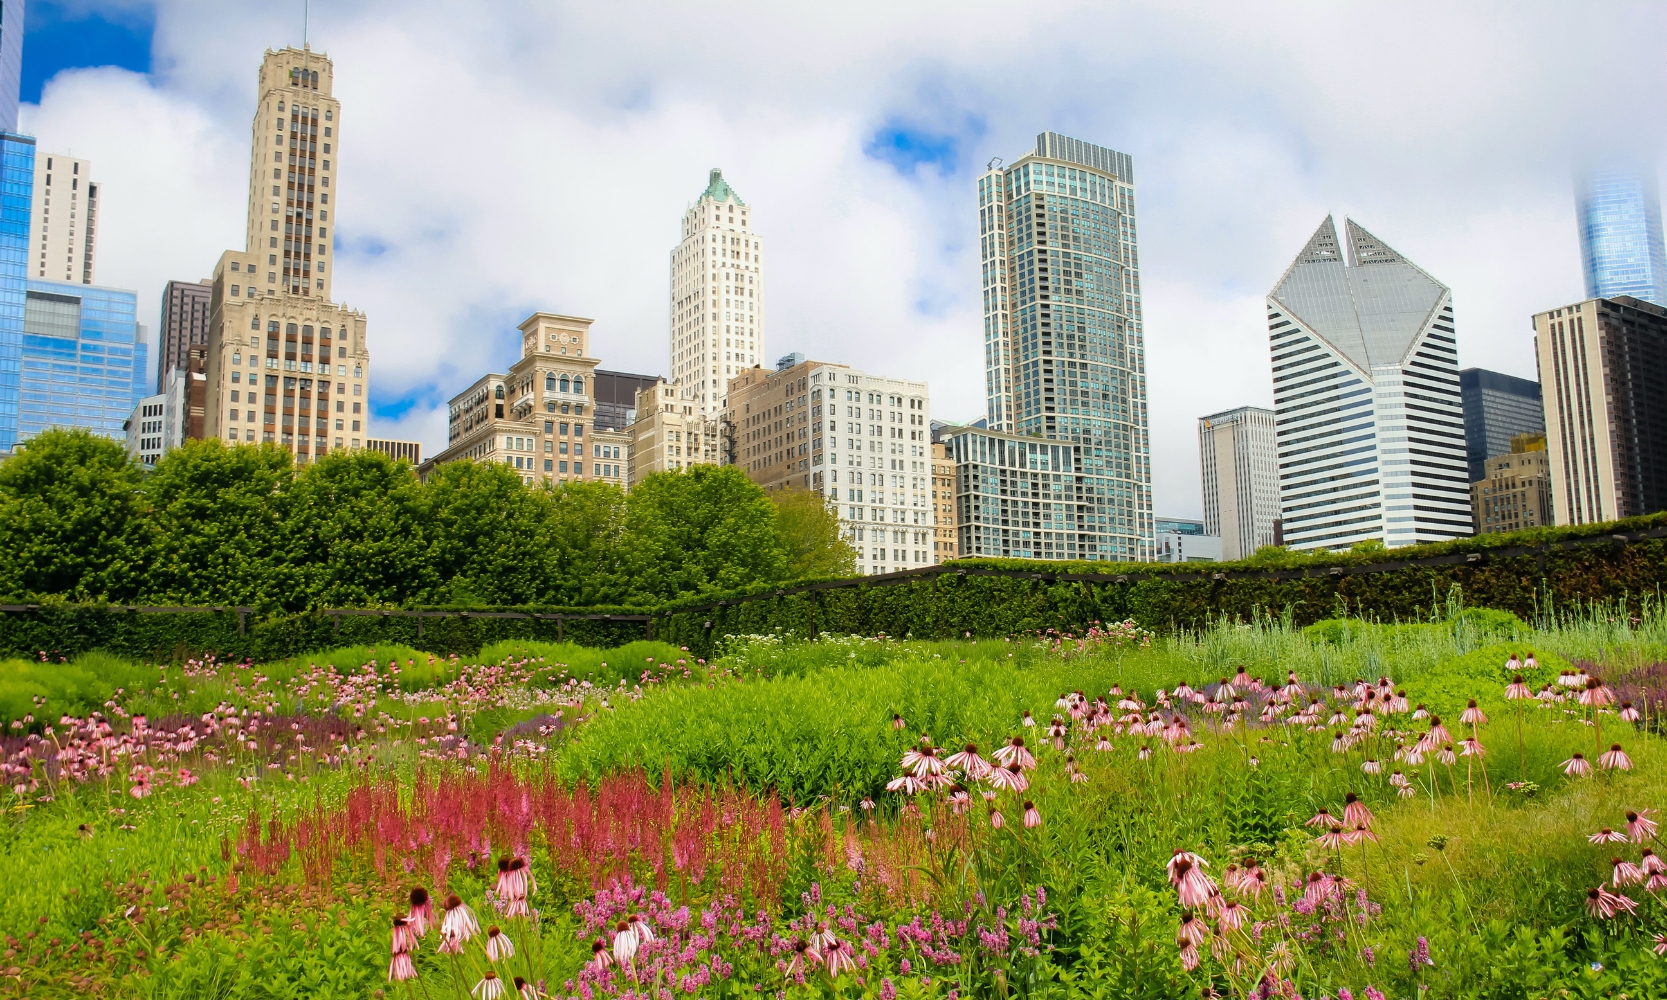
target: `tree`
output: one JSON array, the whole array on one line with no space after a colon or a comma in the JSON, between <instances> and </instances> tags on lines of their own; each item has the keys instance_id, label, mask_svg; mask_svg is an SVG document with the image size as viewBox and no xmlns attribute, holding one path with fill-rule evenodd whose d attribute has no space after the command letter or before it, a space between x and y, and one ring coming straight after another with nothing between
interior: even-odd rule
<instances>
[{"instance_id":1,"label":"tree","mask_svg":"<svg viewBox=\"0 0 1667 1000\"><path fill-rule=\"evenodd\" d=\"M734 466L696 465L684 471L655 473L647 477L628 494L622 548L620 590L626 603L644 603L688 595L782 581L787 571L786 553L776 529L774 508L762 490Z\"/></svg>"},{"instance_id":2,"label":"tree","mask_svg":"<svg viewBox=\"0 0 1667 1000\"><path fill-rule=\"evenodd\" d=\"M847 577L856 574L857 551L841 535L836 507L818 491L789 488L769 493L775 509L775 524L785 552L788 579Z\"/></svg>"},{"instance_id":3,"label":"tree","mask_svg":"<svg viewBox=\"0 0 1667 1000\"><path fill-rule=\"evenodd\" d=\"M126 536L143 509L139 491L142 469L128 458L122 444L81 429L49 429L0 462L0 593L20 596L55 594L89 597L123 597L136 569Z\"/></svg>"},{"instance_id":4,"label":"tree","mask_svg":"<svg viewBox=\"0 0 1667 1000\"><path fill-rule=\"evenodd\" d=\"M460 461L446 464L435 470L422 490L431 528L426 556L433 573L436 603L522 604L535 602L552 575L553 557L542 542L547 506L512 468L501 462Z\"/></svg>"},{"instance_id":5,"label":"tree","mask_svg":"<svg viewBox=\"0 0 1667 1000\"><path fill-rule=\"evenodd\" d=\"M292 490L285 544L290 573L301 581L291 606L346 607L380 604L404 604L425 600L434 589L435 577L427 557L428 513L423 503L422 488L409 465L375 451L336 451L301 469Z\"/></svg>"},{"instance_id":6,"label":"tree","mask_svg":"<svg viewBox=\"0 0 1667 1000\"><path fill-rule=\"evenodd\" d=\"M189 440L165 453L141 485L148 515L133 523L129 536L138 571L131 587L136 595L156 603L189 605L228 604L264 607L282 603L282 597L298 590L295 580L286 576L282 549L293 473L289 453L273 445L228 446L217 439Z\"/></svg>"},{"instance_id":7,"label":"tree","mask_svg":"<svg viewBox=\"0 0 1667 1000\"><path fill-rule=\"evenodd\" d=\"M540 603L578 606L622 602L620 550L625 521L626 495L618 486L603 482L582 482L534 492L546 506L541 542L549 561L549 570L535 599Z\"/></svg>"}]
</instances>

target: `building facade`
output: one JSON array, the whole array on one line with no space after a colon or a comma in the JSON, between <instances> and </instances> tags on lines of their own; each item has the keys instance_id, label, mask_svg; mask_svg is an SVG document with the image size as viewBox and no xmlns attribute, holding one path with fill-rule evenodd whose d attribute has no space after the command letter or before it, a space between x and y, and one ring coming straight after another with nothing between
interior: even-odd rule
<instances>
[{"instance_id":1,"label":"building facade","mask_svg":"<svg viewBox=\"0 0 1667 1000\"><path fill-rule=\"evenodd\" d=\"M1611 169L1584 173L1576 181L1576 214L1587 299L1629 296L1667 307L1667 248L1664 244L1659 196L1653 170Z\"/></svg>"},{"instance_id":2,"label":"building facade","mask_svg":"<svg viewBox=\"0 0 1667 1000\"><path fill-rule=\"evenodd\" d=\"M1156 561L1167 563L1196 562L1217 562L1223 559L1224 537L1208 532L1205 520L1173 518L1156 518L1155 523Z\"/></svg>"},{"instance_id":3,"label":"building facade","mask_svg":"<svg viewBox=\"0 0 1667 1000\"><path fill-rule=\"evenodd\" d=\"M628 441L626 446L627 486L633 488L649 475L660 472L676 472L698 464L722 464L719 421L700 414L697 401L677 385L662 379L651 387L638 390L633 408L635 420L628 429Z\"/></svg>"},{"instance_id":4,"label":"building facade","mask_svg":"<svg viewBox=\"0 0 1667 1000\"><path fill-rule=\"evenodd\" d=\"M1545 425L1556 523L1574 525L1614 520L1667 509L1667 309L1636 297L1592 299L1534 315L1535 347L1544 395Z\"/></svg>"},{"instance_id":5,"label":"building facade","mask_svg":"<svg viewBox=\"0 0 1667 1000\"><path fill-rule=\"evenodd\" d=\"M381 452L398 461L404 461L414 466L422 465L420 442L388 439L366 439L364 446L366 450Z\"/></svg>"},{"instance_id":6,"label":"building facade","mask_svg":"<svg viewBox=\"0 0 1667 1000\"><path fill-rule=\"evenodd\" d=\"M599 431L595 424L594 373L599 362L590 349L592 319L540 312L520 323L522 356L504 375L488 374L449 402L447 447L424 464L418 472L425 477L436 466L462 460L501 462L514 468L526 484L556 485L601 479L626 484L626 433L619 430Z\"/></svg>"},{"instance_id":7,"label":"building facade","mask_svg":"<svg viewBox=\"0 0 1667 1000\"><path fill-rule=\"evenodd\" d=\"M1484 477L1471 485L1476 534L1498 533L1555 524L1551 468L1544 435L1522 434L1513 439L1510 452L1486 459Z\"/></svg>"},{"instance_id":8,"label":"building facade","mask_svg":"<svg viewBox=\"0 0 1667 1000\"><path fill-rule=\"evenodd\" d=\"M594 372L592 391L595 423L598 428L609 430L625 430L635 421L635 410L638 392L652 388L663 381L662 377L610 371L598 368Z\"/></svg>"},{"instance_id":9,"label":"building facade","mask_svg":"<svg viewBox=\"0 0 1667 1000\"><path fill-rule=\"evenodd\" d=\"M1273 380L1283 544L1295 549L1339 549L1374 538L1392 547L1470 535L1472 520L1453 313L1449 289L1351 220L1345 220L1348 243L1341 244L1329 215L1267 296Z\"/></svg>"},{"instance_id":10,"label":"building facade","mask_svg":"<svg viewBox=\"0 0 1667 1000\"><path fill-rule=\"evenodd\" d=\"M1039 135L1036 149L1008 166L996 163L978 179L988 428L1072 445L1072 454L1103 479L1116 481L1115 492L1133 497L1132 518L1118 518L1117 531L1091 543L1095 557L1142 561L1153 557L1150 463L1134 178L1130 156L1051 132Z\"/></svg>"},{"instance_id":11,"label":"building facade","mask_svg":"<svg viewBox=\"0 0 1667 1000\"><path fill-rule=\"evenodd\" d=\"M1275 528L1280 516L1275 433L1275 414L1269 410L1246 406L1200 418L1198 424L1204 516L1201 533L1220 538L1221 558L1232 561L1247 558L1263 547L1275 544Z\"/></svg>"},{"instance_id":12,"label":"building facade","mask_svg":"<svg viewBox=\"0 0 1667 1000\"><path fill-rule=\"evenodd\" d=\"M92 180L90 161L49 153L36 156L30 232L31 277L90 285L94 283L99 186Z\"/></svg>"},{"instance_id":13,"label":"building facade","mask_svg":"<svg viewBox=\"0 0 1667 1000\"><path fill-rule=\"evenodd\" d=\"M157 394L141 398L123 425L127 457L150 470L165 452L164 421L166 394Z\"/></svg>"},{"instance_id":14,"label":"building facade","mask_svg":"<svg viewBox=\"0 0 1667 1000\"><path fill-rule=\"evenodd\" d=\"M807 360L771 371L757 366L730 380L722 423L729 460L765 489L814 489L836 505L842 533L858 552L858 573L870 575L931 565L932 544L930 407L927 383L870 375L847 366Z\"/></svg>"},{"instance_id":15,"label":"building facade","mask_svg":"<svg viewBox=\"0 0 1667 1000\"><path fill-rule=\"evenodd\" d=\"M933 536L932 558L933 564L940 564L956 558L958 533L955 512L955 464L947 442L935 441L931 446L932 469L931 492L932 509L935 524Z\"/></svg>"},{"instance_id":16,"label":"building facade","mask_svg":"<svg viewBox=\"0 0 1667 1000\"><path fill-rule=\"evenodd\" d=\"M187 368L192 345L204 347L208 345L213 302L213 282L191 282L171 280L165 285L161 300L158 333L157 392L164 391L168 372L175 368Z\"/></svg>"},{"instance_id":17,"label":"building facade","mask_svg":"<svg viewBox=\"0 0 1667 1000\"><path fill-rule=\"evenodd\" d=\"M333 66L329 58L305 48L266 51L257 76L257 105L253 119L246 248L222 253L211 282L207 384L210 399L205 433L228 441L277 443L291 452L299 464L314 461L331 450L361 448L368 438L370 367L365 315L331 300L330 233L340 137L341 105L332 94Z\"/></svg>"},{"instance_id":18,"label":"building facade","mask_svg":"<svg viewBox=\"0 0 1667 1000\"><path fill-rule=\"evenodd\" d=\"M1054 560L1134 561L1120 552L1122 541L1144 517L1134 482L1094 464L1093 446L966 427L945 432L955 469L957 548L959 557L994 557Z\"/></svg>"},{"instance_id":19,"label":"building facade","mask_svg":"<svg viewBox=\"0 0 1667 1000\"><path fill-rule=\"evenodd\" d=\"M672 380L687 390L702 416L716 417L725 407L723 392L731 379L767 357L764 336L764 288L761 265L761 241L757 233L756 214L725 181L719 169L712 168L708 186L682 219L682 240L671 255L670 330Z\"/></svg>"},{"instance_id":20,"label":"building facade","mask_svg":"<svg viewBox=\"0 0 1667 1000\"><path fill-rule=\"evenodd\" d=\"M1543 433L1545 425L1540 383L1536 381L1473 367L1459 372L1469 475L1472 483L1488 477L1485 470L1485 459L1511 452L1511 440L1518 435Z\"/></svg>"},{"instance_id":21,"label":"building facade","mask_svg":"<svg viewBox=\"0 0 1667 1000\"><path fill-rule=\"evenodd\" d=\"M35 155L35 139L8 130L0 131L0 452L10 451L19 440L24 326L27 288ZM20 65L22 4L0 6L4 27L0 27L0 79L17 68L4 65L14 43ZM8 90L0 90L0 116L4 116L9 100L10 116L15 128L17 87L15 74ZM18 28L12 29L14 15Z\"/></svg>"},{"instance_id":22,"label":"building facade","mask_svg":"<svg viewBox=\"0 0 1667 1000\"><path fill-rule=\"evenodd\" d=\"M125 439L124 425L138 401L148 393L148 349L137 321L135 291L33 279L27 281L24 307L17 441L24 441L51 427L81 427L106 437Z\"/></svg>"},{"instance_id":23,"label":"building facade","mask_svg":"<svg viewBox=\"0 0 1667 1000\"><path fill-rule=\"evenodd\" d=\"M18 126L20 96L25 4L21 2L0 4L0 132L15 132Z\"/></svg>"}]
</instances>

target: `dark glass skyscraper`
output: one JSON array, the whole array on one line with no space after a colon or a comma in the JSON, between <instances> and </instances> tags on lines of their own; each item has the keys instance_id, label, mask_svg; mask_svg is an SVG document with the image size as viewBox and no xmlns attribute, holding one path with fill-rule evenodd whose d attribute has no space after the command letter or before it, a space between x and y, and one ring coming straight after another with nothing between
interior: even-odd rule
<instances>
[{"instance_id":1,"label":"dark glass skyscraper","mask_svg":"<svg viewBox=\"0 0 1667 1000\"><path fill-rule=\"evenodd\" d=\"M1459 371L1467 457L1471 483L1485 478L1485 460L1511 452L1511 438L1519 434L1544 433L1545 426L1540 384L1536 381L1478 368Z\"/></svg>"},{"instance_id":2,"label":"dark glass skyscraper","mask_svg":"<svg viewBox=\"0 0 1667 1000\"><path fill-rule=\"evenodd\" d=\"M1587 298L1605 298L1627 295L1667 307L1667 249L1664 245L1658 190L1653 171L1613 170L1587 172L1576 183L1576 209Z\"/></svg>"}]
</instances>

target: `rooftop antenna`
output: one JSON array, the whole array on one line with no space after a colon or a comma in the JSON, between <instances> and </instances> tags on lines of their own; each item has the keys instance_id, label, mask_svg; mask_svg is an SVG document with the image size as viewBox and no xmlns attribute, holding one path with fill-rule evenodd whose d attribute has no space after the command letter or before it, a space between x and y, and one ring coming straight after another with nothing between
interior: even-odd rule
<instances>
[{"instance_id":1,"label":"rooftop antenna","mask_svg":"<svg viewBox=\"0 0 1667 1000\"><path fill-rule=\"evenodd\" d=\"M303 20L303 47L304 51L308 49L308 34L310 15L310 0L303 0L304 11Z\"/></svg>"}]
</instances>

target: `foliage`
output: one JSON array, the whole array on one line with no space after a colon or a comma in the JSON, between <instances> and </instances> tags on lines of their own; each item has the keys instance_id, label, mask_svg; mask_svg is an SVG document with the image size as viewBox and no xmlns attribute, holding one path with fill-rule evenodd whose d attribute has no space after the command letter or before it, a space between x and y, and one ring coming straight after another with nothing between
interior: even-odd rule
<instances>
[{"instance_id":1,"label":"foliage","mask_svg":"<svg viewBox=\"0 0 1667 1000\"><path fill-rule=\"evenodd\" d=\"M628 498L620 590L627 600L645 603L663 601L676 596L714 593L761 581L781 581L788 571L786 549L775 529L775 512L767 496L735 466L694 465L682 472L653 473L634 486Z\"/></svg>"},{"instance_id":2,"label":"foliage","mask_svg":"<svg viewBox=\"0 0 1667 1000\"><path fill-rule=\"evenodd\" d=\"M771 493L770 498L774 506L777 532L784 544L790 579L846 577L856 574L857 552L842 535L835 505L818 491L793 488L785 488Z\"/></svg>"},{"instance_id":3,"label":"foliage","mask_svg":"<svg viewBox=\"0 0 1667 1000\"><path fill-rule=\"evenodd\" d=\"M132 571L132 554L125 544L125 535L140 516L141 505L137 491L140 476L137 466L129 461L121 444L83 429L49 429L0 463L0 593L48 593L83 596L107 593Z\"/></svg>"}]
</instances>

